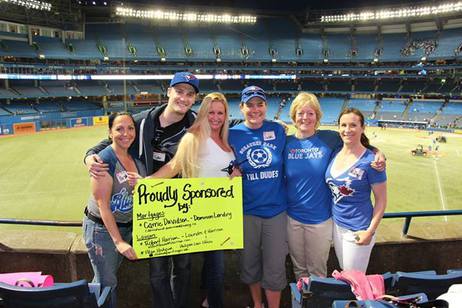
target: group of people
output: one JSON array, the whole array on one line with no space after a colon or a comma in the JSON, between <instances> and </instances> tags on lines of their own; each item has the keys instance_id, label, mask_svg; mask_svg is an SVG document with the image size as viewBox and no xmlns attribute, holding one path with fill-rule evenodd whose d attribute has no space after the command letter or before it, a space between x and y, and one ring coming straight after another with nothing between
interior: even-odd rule
<instances>
[{"instance_id":1,"label":"group of people","mask_svg":"<svg viewBox=\"0 0 462 308\"><path fill-rule=\"evenodd\" d=\"M84 235L91 263L95 274L94 281L115 288L117 284L116 274L123 257L133 260L137 258L130 244L133 180L139 177L171 178L242 176L243 186L243 210L244 248L240 254L240 279L249 286L254 308L263 307L263 291L269 308L279 307L281 292L287 284L285 261L288 252L291 256L296 278L312 275L326 276L328 256L332 240L342 269L366 270L378 226L386 206L386 179L383 155L370 145L364 133L364 118L360 111L346 108L339 116L339 132L318 129L322 114L318 100L313 94L302 92L294 99L290 108L290 116L296 128L296 134L288 137L282 124L266 120L267 100L265 91L257 86L246 87L241 94L240 109L244 118L243 122L230 124L228 102L222 93L211 93L205 96L197 114L190 110L199 91L199 81L192 73L180 72L174 75L167 92L168 104L133 115L119 113L109 116L109 138L86 152L85 163L90 171L93 191L85 211L84 224ZM187 307L191 270L191 255L149 258L151 285L156 308ZM207 293L204 307L223 307L224 256L222 251L204 252L203 278ZM231 162L234 167L227 174L221 170ZM116 292L112 293L112 304L116 306ZM374 193L374 205L369 196Z\"/></svg>"}]
</instances>

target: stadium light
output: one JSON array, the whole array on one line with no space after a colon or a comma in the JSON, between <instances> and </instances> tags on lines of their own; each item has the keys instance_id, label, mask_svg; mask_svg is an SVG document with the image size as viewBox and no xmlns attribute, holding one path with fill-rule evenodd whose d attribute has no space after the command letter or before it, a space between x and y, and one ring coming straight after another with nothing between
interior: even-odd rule
<instances>
[{"instance_id":1,"label":"stadium light","mask_svg":"<svg viewBox=\"0 0 462 308\"><path fill-rule=\"evenodd\" d=\"M138 18L143 19L152 19L174 21L209 23L232 24L255 24L258 17L250 15L241 15L219 14L209 13L205 12L201 13L191 12L164 11L159 9L153 10L143 10L118 6L120 7L116 7L115 13L117 16Z\"/></svg>"},{"instance_id":2,"label":"stadium light","mask_svg":"<svg viewBox=\"0 0 462 308\"><path fill-rule=\"evenodd\" d=\"M44 1L34 0L0 0L0 3L3 2L7 3L24 7L27 9L31 9L42 10L51 11L52 5L53 4Z\"/></svg>"},{"instance_id":3,"label":"stadium light","mask_svg":"<svg viewBox=\"0 0 462 308\"><path fill-rule=\"evenodd\" d=\"M401 19L415 17L433 16L462 11L462 0L457 2L450 2L437 5L418 6L387 9L372 11L367 11L356 13L350 13L338 15L329 15L321 16L320 21L323 23L332 23L341 22L362 21L383 20L392 19Z\"/></svg>"}]
</instances>

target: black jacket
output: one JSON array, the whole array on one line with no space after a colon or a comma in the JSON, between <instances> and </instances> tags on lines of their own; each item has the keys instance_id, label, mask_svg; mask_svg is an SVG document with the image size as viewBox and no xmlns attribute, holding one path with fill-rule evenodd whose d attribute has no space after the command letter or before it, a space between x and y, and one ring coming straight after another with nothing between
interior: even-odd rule
<instances>
[{"instance_id":1,"label":"black jacket","mask_svg":"<svg viewBox=\"0 0 462 308\"><path fill-rule=\"evenodd\" d=\"M154 136L155 125L160 122L156 120L166 108L166 103L164 105L152 108L133 115L135 121L137 137L129 149L130 154L142 161L146 167L147 174L151 174L155 172L153 164L153 150L151 142ZM96 154L112 143L110 139L105 139L98 144L87 151L85 157L89 155ZM195 111L190 110L185 114L186 122L185 129L189 128L193 123L196 117ZM171 158L168 154L165 163Z\"/></svg>"}]
</instances>

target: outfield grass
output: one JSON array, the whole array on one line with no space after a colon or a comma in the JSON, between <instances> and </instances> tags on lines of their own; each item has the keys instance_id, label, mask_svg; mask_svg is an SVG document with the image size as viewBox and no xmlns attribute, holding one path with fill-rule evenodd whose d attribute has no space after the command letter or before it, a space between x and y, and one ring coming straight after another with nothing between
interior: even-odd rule
<instances>
[{"instance_id":1,"label":"outfield grass","mask_svg":"<svg viewBox=\"0 0 462 308\"><path fill-rule=\"evenodd\" d=\"M89 194L89 178L82 161L85 150L95 144L105 136L107 130L104 126L51 131L34 134L0 138L0 210L2 218L46 219L57 220L80 220ZM387 156L388 192L389 198L387 212L453 209L461 209L462 181L462 135L446 134L448 142L439 145L439 155L424 157L413 157L409 152L418 144L423 144L426 148L438 134L431 135L427 132L413 130L368 128L367 132L372 144L381 149ZM440 217L432 219L445 220L456 220L460 221L460 217ZM10 225L0 225L0 228L13 227Z\"/></svg>"}]
</instances>

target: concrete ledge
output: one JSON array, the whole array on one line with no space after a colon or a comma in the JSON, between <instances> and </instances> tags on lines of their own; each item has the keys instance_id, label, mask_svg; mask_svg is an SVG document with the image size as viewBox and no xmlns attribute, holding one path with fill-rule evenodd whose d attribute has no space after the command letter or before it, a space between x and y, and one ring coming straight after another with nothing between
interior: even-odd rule
<instances>
[{"instance_id":1,"label":"concrete ledge","mask_svg":"<svg viewBox=\"0 0 462 308\"><path fill-rule=\"evenodd\" d=\"M20 252L54 254L68 254L73 243L80 236L73 232L38 230L31 231L13 230L3 230L0 234L0 252L7 252L9 251Z\"/></svg>"},{"instance_id":2,"label":"concrete ledge","mask_svg":"<svg viewBox=\"0 0 462 308\"><path fill-rule=\"evenodd\" d=\"M403 271L412 271L433 269L440 273L452 268L462 268L462 257L460 253L462 245L462 224L438 222L421 223L414 221L409 231L409 236L405 238L401 236L402 220L395 219L383 221L378 231L377 238L377 243L372 253L369 269L369 273L377 273ZM0 234L0 272L31 271L41 271L45 273L54 275L56 281L61 282L83 279L91 280L93 276L86 250L82 237L79 233L59 231L17 231L3 230ZM119 295L120 307L153 307L149 282L149 268L147 259L134 262L126 261L122 264L119 274ZM244 307L250 303L250 297L246 286L241 283L239 279L238 251L226 251L225 291L226 307ZM198 307L203 295L200 288L200 284L202 261L202 254L193 254L193 275L191 293L191 307ZM333 249L332 248L328 264L328 273L339 268ZM283 302L281 307L290 307L290 291L287 287L283 293ZM287 263L288 282L294 281L290 259L288 256Z\"/></svg>"}]
</instances>

